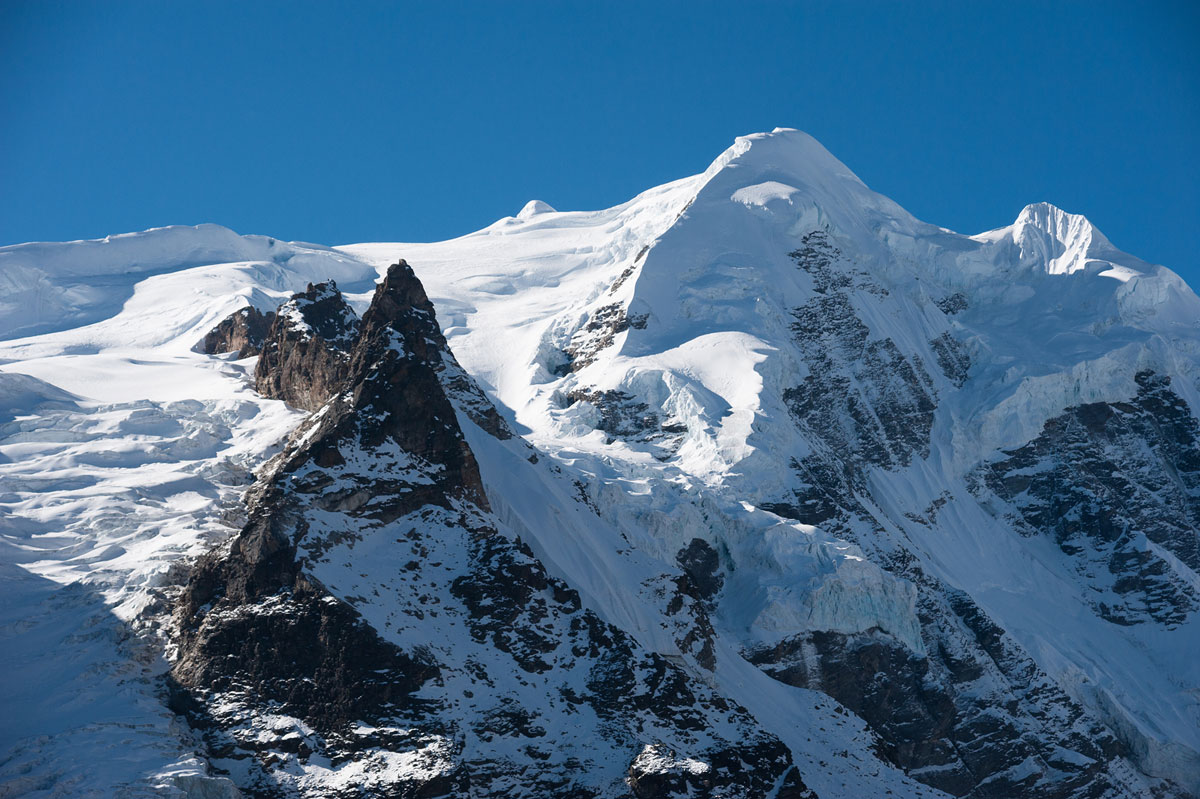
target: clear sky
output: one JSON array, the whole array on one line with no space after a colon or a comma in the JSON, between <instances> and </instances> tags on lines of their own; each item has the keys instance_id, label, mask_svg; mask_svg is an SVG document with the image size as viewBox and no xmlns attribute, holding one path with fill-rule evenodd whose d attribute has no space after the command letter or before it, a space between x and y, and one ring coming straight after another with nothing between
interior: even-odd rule
<instances>
[{"instance_id":1,"label":"clear sky","mask_svg":"<svg viewBox=\"0 0 1200 799\"><path fill-rule=\"evenodd\" d=\"M443 239L478 229L537 197L561 210L606 208L656 184L702 171L737 135L785 125L809 131L868 183L927 221L967 233L1009 224L1026 203L1044 200L1089 217L1121 249L1172 267L1200 287L1196 237L1200 198L1200 2L1147 2L602 2L213 2L0 0L0 243L87 238L169 224L216 222L242 232L325 243Z\"/></svg>"}]
</instances>

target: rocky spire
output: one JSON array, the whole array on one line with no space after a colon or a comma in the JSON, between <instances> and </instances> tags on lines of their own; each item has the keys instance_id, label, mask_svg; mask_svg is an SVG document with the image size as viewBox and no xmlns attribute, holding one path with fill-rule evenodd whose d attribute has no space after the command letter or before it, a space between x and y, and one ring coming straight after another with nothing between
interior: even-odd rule
<instances>
[{"instance_id":1,"label":"rocky spire","mask_svg":"<svg viewBox=\"0 0 1200 799\"><path fill-rule=\"evenodd\" d=\"M265 396L281 399L298 408L315 411L342 385L347 375L350 349L358 333L358 318L331 279L325 283L309 284L305 291L296 294L278 309L267 333L255 374L257 391Z\"/></svg>"}]
</instances>

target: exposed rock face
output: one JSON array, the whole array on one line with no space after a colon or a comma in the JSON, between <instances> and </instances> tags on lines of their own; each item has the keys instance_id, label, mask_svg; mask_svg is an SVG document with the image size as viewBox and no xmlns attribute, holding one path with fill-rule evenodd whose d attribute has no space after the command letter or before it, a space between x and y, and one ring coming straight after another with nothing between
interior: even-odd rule
<instances>
[{"instance_id":1,"label":"exposed rock face","mask_svg":"<svg viewBox=\"0 0 1200 799\"><path fill-rule=\"evenodd\" d=\"M1120 790L1106 771L1107 764L1123 750L1110 732L1063 693L964 593L951 591L910 565L897 567L921 587L920 614L926 653L914 652L880 629L854 634L816 631L747 653L750 660L785 683L826 692L869 723L879 737L879 753L924 783L958 797L1104 797Z\"/></svg>"},{"instance_id":2,"label":"exposed rock face","mask_svg":"<svg viewBox=\"0 0 1200 799\"><path fill-rule=\"evenodd\" d=\"M907 465L915 454L926 453L937 400L924 365L903 355L891 339L873 340L844 295L819 298L795 311L794 331L808 359L810 373L802 385L788 391L784 396L796 421L833 448L850 455L850 460L884 466Z\"/></svg>"},{"instance_id":3,"label":"exposed rock face","mask_svg":"<svg viewBox=\"0 0 1200 799\"><path fill-rule=\"evenodd\" d=\"M586 402L596 409L598 416L596 428L606 433L611 441L618 437L643 441L661 438L664 430L657 413L649 409L647 404L624 392L612 390L597 390L577 389L567 393L566 402L571 405L580 402Z\"/></svg>"},{"instance_id":4,"label":"exposed rock face","mask_svg":"<svg viewBox=\"0 0 1200 799\"><path fill-rule=\"evenodd\" d=\"M257 729L267 705L286 717L303 721L276 734L277 751L287 751L295 729L341 730L352 722L379 718L383 709L395 712L412 704L410 694L438 672L437 665L380 637L349 604L339 601L304 570L305 554L297 548L308 532L306 496L330 487L323 467L342 462L339 447L367 446L395 450L400 440L440 467L438 481L417 480L418 492L402 493L403 478L385 477L371 487L393 489L392 502L378 513L400 515L433 499L446 503L458 496L481 497L477 474L460 435L446 430L454 415L427 360L404 356L405 346L428 352L427 335L440 336L429 308L412 307L415 292L403 283L416 280L398 267L380 287L349 365L356 390L309 421L303 442L294 442L272 465L250 499L250 521L230 545L200 560L179 603L179 651L173 670L174 678L204 698L223 697L221 710L209 709L220 726L254 731L259 738L233 735L232 753L257 750L262 731ZM332 287L311 287L301 298L324 300L314 313L314 331L323 331L338 343L337 328L321 310L340 312L342 300ZM413 391L436 389L431 396L398 414L391 412L399 398L390 396L390 379L411 381ZM330 509L365 503L361 485L321 492L319 504ZM324 347L325 338L294 336L299 324L275 327L275 344ZM277 384L290 386L301 396L315 397L319 388L300 385L303 373L293 373ZM246 788L273 794L267 785L257 784ZM322 745L312 741L304 746L311 752ZM297 302L300 309L317 303Z\"/></svg>"},{"instance_id":5,"label":"exposed rock face","mask_svg":"<svg viewBox=\"0 0 1200 799\"><path fill-rule=\"evenodd\" d=\"M211 750L252 796L337 795L568 797L651 796L769 797L784 783L795 796L809 796L785 746L734 704L583 607L575 590L549 575L523 543L501 535L493 525L476 462L456 416L491 420L450 355L426 295L406 264L397 264L381 283L350 347L346 380L269 466L250 495L250 521L232 542L199 562L177 606L178 648L173 667L177 707L206 729ZM681 555L706 593L715 587L710 553L695 545ZM347 779L328 779L330 765Z\"/></svg>"},{"instance_id":6,"label":"exposed rock face","mask_svg":"<svg viewBox=\"0 0 1200 799\"><path fill-rule=\"evenodd\" d=\"M612 345L616 336L632 328L643 329L648 321L645 315L630 314L619 304L610 304L595 309L590 315L586 324L576 331L566 349L567 364L559 368L563 374L573 371L578 371L594 361L598 353ZM618 279L618 284L623 281L626 276Z\"/></svg>"},{"instance_id":7,"label":"exposed rock face","mask_svg":"<svg viewBox=\"0 0 1200 799\"><path fill-rule=\"evenodd\" d=\"M274 312L263 313L250 305L222 320L195 348L206 354L236 353L238 359L259 355L267 338L275 316Z\"/></svg>"},{"instance_id":8,"label":"exposed rock face","mask_svg":"<svg viewBox=\"0 0 1200 799\"><path fill-rule=\"evenodd\" d=\"M661 745L648 745L629 766L628 783L636 799L668 799L672 797L710 797L723 795L719 770L743 771L749 764L731 762L714 764L679 756L669 748ZM794 768L786 774L776 796L782 799L815 799L816 795L805 787Z\"/></svg>"},{"instance_id":9,"label":"exposed rock face","mask_svg":"<svg viewBox=\"0 0 1200 799\"><path fill-rule=\"evenodd\" d=\"M969 353L964 345L947 332L931 340L930 344L935 354L938 365L945 376L957 387L962 387L966 382L971 364Z\"/></svg>"},{"instance_id":10,"label":"exposed rock face","mask_svg":"<svg viewBox=\"0 0 1200 799\"><path fill-rule=\"evenodd\" d=\"M1039 437L982 468L983 483L1015 509L1011 520L1028 535L1045 535L1053 539L1093 589L1097 611L1112 623L1126 625L1155 622L1170 628L1182 623L1200 604L1194 587L1157 548L1161 548L1193 572L1200 572L1200 425L1167 379L1147 371L1136 374L1137 396L1129 402L1082 404L1047 422Z\"/></svg>"},{"instance_id":11,"label":"exposed rock face","mask_svg":"<svg viewBox=\"0 0 1200 799\"><path fill-rule=\"evenodd\" d=\"M789 500L768 505L770 509L808 524L819 524L850 515L866 515L855 497L865 493L865 471L870 467L895 468L909 465L914 457L927 455L938 395L924 363L904 354L890 338L876 338L860 317L854 294L883 299L889 292L842 254L824 230L817 230L803 237L804 247L789 253L794 262L812 278L814 298L792 310L791 330L808 372L799 385L784 390L783 399L795 422L813 444L815 451L791 462L799 483ZM966 365L957 349L947 349L957 378L965 379Z\"/></svg>"},{"instance_id":12,"label":"exposed rock face","mask_svg":"<svg viewBox=\"0 0 1200 799\"><path fill-rule=\"evenodd\" d=\"M350 349L357 335L358 319L333 282L310 284L305 291L296 294L278 309L267 333L256 370L256 389L265 396L281 399L296 407L311 411L317 409L345 382L350 366Z\"/></svg>"},{"instance_id":13,"label":"exposed rock face","mask_svg":"<svg viewBox=\"0 0 1200 799\"><path fill-rule=\"evenodd\" d=\"M950 295L934 300L935 304L942 312L948 316L952 316L962 312L969 307L969 302L965 294L957 292Z\"/></svg>"},{"instance_id":14,"label":"exposed rock face","mask_svg":"<svg viewBox=\"0 0 1200 799\"><path fill-rule=\"evenodd\" d=\"M723 586L724 577L720 570L719 555L704 539L695 538L685 547L679 550L676 556L676 560L683 570L688 579L690 595L705 601L713 599Z\"/></svg>"}]
</instances>

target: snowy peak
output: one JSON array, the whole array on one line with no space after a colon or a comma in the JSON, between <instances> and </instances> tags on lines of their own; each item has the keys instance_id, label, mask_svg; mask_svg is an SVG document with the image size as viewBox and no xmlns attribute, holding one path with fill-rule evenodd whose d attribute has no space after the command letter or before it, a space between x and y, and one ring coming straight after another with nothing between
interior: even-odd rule
<instances>
[{"instance_id":1,"label":"snowy peak","mask_svg":"<svg viewBox=\"0 0 1200 799\"><path fill-rule=\"evenodd\" d=\"M999 288L1024 283L1025 301L1046 306L1039 310L1031 307L1023 315L1022 324L1031 325L1049 308L1056 314L1067 306L1076 309L1070 323L1098 332L1106 331L1117 321L1141 332L1158 333L1193 327L1200 314L1200 300L1180 277L1165 267L1153 265L1118 249L1083 215L1070 213L1045 202L1026 206L1012 225L968 237L983 246L978 253L998 269L992 276ZM960 261L957 268L969 275L970 266ZM1060 326L1069 321L1065 317L1053 323ZM1036 346L1043 347L1048 343L1041 339ZM1106 338L1100 337L1093 343L1102 343ZM1071 280L1056 279L1070 275Z\"/></svg>"},{"instance_id":2,"label":"snowy peak","mask_svg":"<svg viewBox=\"0 0 1200 799\"><path fill-rule=\"evenodd\" d=\"M1044 264L1048 274L1069 274L1084 268L1090 258L1113 249L1111 244L1084 215L1068 213L1048 203L1043 202L1026 206L1021 212L1011 229L1012 240L1020 247L1022 260L1032 260Z\"/></svg>"},{"instance_id":3,"label":"snowy peak","mask_svg":"<svg viewBox=\"0 0 1200 799\"><path fill-rule=\"evenodd\" d=\"M1010 243L1016 246L1020 263L1045 274L1058 275L1072 274L1084 269L1092 262L1109 263L1137 262L1137 260L1121 252L1083 215L1070 213L1046 202L1029 204L1021 211L1013 224L969 237L975 241L987 245ZM1125 280L1146 270L1124 267L1106 276Z\"/></svg>"},{"instance_id":4,"label":"snowy peak","mask_svg":"<svg viewBox=\"0 0 1200 799\"><path fill-rule=\"evenodd\" d=\"M516 218L522 220L526 220L538 215L548 213L554 213L555 209L547 203L539 200L531 200L521 209Z\"/></svg>"},{"instance_id":5,"label":"snowy peak","mask_svg":"<svg viewBox=\"0 0 1200 799\"><path fill-rule=\"evenodd\" d=\"M717 203L726 208L731 201L747 208L774 213L778 224L793 234L801 228L811 229L821 225L831 226L848 233L872 235L881 228L908 228L921 225L898 205L868 188L853 172L812 137L796 129L777 128L771 132L741 137L709 166L703 176L703 185L696 198L697 202Z\"/></svg>"},{"instance_id":6,"label":"snowy peak","mask_svg":"<svg viewBox=\"0 0 1200 799\"><path fill-rule=\"evenodd\" d=\"M705 174L711 176L729 168L759 171L775 171L798 180L824 184L832 178L846 180L863 185L857 176L813 137L799 130L790 128L776 128L769 133L757 133L740 137L710 165Z\"/></svg>"}]
</instances>

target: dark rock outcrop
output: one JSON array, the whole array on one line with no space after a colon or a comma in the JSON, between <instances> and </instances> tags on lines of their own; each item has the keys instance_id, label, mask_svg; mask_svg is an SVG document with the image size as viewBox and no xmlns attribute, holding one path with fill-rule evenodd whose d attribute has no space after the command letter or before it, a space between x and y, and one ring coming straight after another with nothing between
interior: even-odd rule
<instances>
[{"instance_id":1,"label":"dark rock outcrop","mask_svg":"<svg viewBox=\"0 0 1200 799\"><path fill-rule=\"evenodd\" d=\"M305 291L296 294L278 309L267 333L255 372L256 388L264 396L283 400L296 407L312 411L317 409L344 384L349 373L351 348L357 336L358 319L333 281L309 285Z\"/></svg>"},{"instance_id":2,"label":"dark rock outcrop","mask_svg":"<svg viewBox=\"0 0 1200 799\"><path fill-rule=\"evenodd\" d=\"M587 402L595 407L600 417L596 427L612 437L633 437L644 436L658 431L660 427L658 415L650 409L646 403L637 401L632 395L618 390L597 390L577 389L568 393L566 399L568 404Z\"/></svg>"},{"instance_id":3,"label":"dark rock outcrop","mask_svg":"<svg viewBox=\"0 0 1200 799\"><path fill-rule=\"evenodd\" d=\"M677 451L688 428L676 419L664 418L647 404L631 394L620 390L587 388L569 390L564 398L567 408L583 402L595 409L596 418L588 422L605 434L607 444L620 439L633 446L644 445L658 460L665 460Z\"/></svg>"},{"instance_id":4,"label":"dark rock outcrop","mask_svg":"<svg viewBox=\"0 0 1200 799\"><path fill-rule=\"evenodd\" d=\"M957 387L962 387L967 380L971 364L970 356L965 346L958 340L947 332L929 342L934 351L937 362L943 374Z\"/></svg>"},{"instance_id":5,"label":"dark rock outcrop","mask_svg":"<svg viewBox=\"0 0 1200 799\"><path fill-rule=\"evenodd\" d=\"M967 296L961 292L956 292L952 294L935 300L934 303L945 315L950 316L958 314L966 310L969 306L969 302Z\"/></svg>"},{"instance_id":6,"label":"dark rock outcrop","mask_svg":"<svg viewBox=\"0 0 1200 799\"><path fill-rule=\"evenodd\" d=\"M575 332L565 350L566 363L557 368L560 374L565 374L582 369L594 361L600 352L612 345L617 335L630 329L644 329L649 318L643 314L630 314L621 304L611 304L597 308L591 312L587 322Z\"/></svg>"},{"instance_id":7,"label":"dark rock outcrop","mask_svg":"<svg viewBox=\"0 0 1200 799\"><path fill-rule=\"evenodd\" d=\"M1147 371L1136 374L1137 396L1128 402L1084 404L1046 422L1039 437L982 467L978 493L994 492L1013 509L1009 519L1026 535L1045 535L1053 539L1094 592L1097 612L1112 623L1126 625L1153 622L1174 628L1200 607L1200 595L1155 548L1160 546L1193 572L1200 571L1200 427L1184 400L1171 389L1169 379Z\"/></svg>"},{"instance_id":8,"label":"dark rock outcrop","mask_svg":"<svg viewBox=\"0 0 1200 799\"><path fill-rule=\"evenodd\" d=\"M259 355L267 338L275 316L274 312L263 313L250 305L233 313L214 327L196 347L197 351L209 354L235 353L238 359Z\"/></svg>"},{"instance_id":9,"label":"dark rock outcrop","mask_svg":"<svg viewBox=\"0 0 1200 799\"><path fill-rule=\"evenodd\" d=\"M702 539L696 538L676 553L676 560L688 578L689 593L697 599L708 601L713 599L723 586L724 577L720 570L720 561L718 552L707 542Z\"/></svg>"},{"instance_id":10,"label":"dark rock outcrop","mask_svg":"<svg viewBox=\"0 0 1200 799\"><path fill-rule=\"evenodd\" d=\"M758 758L742 762L721 758L711 763L703 762L680 756L668 747L661 745L648 745L629 766L628 783L636 799L674 799L678 797L712 797L730 795L726 791L737 783L731 784L722 778L723 774L746 772ZM816 799L816 795L805 786L794 767L784 778L775 796L779 799Z\"/></svg>"},{"instance_id":11,"label":"dark rock outcrop","mask_svg":"<svg viewBox=\"0 0 1200 799\"><path fill-rule=\"evenodd\" d=\"M866 721L878 737L879 754L922 782L954 796L999 799L1016 796L1061 799L1102 798L1114 791L1105 764L1124 753L1113 735L1072 700L964 594L946 589L912 565L897 567L921 587L920 612L926 653L915 652L879 629L853 634L824 631L803 634L748 653L748 658L776 678L788 684L824 692Z\"/></svg>"}]
</instances>

